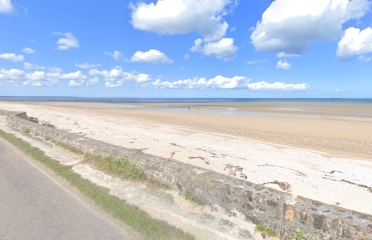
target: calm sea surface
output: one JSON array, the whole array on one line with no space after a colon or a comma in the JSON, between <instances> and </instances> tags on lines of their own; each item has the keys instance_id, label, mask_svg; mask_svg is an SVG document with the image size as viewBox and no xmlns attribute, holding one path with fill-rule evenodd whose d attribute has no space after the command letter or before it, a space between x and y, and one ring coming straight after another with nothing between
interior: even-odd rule
<instances>
[{"instance_id":1,"label":"calm sea surface","mask_svg":"<svg viewBox=\"0 0 372 240\"><path fill-rule=\"evenodd\" d=\"M83 102L122 103L213 103L232 102L230 103L259 102L279 102L302 103L324 103L357 104L372 104L372 98L364 99L360 99L354 98L350 99L344 98L90 98L68 97L16 97L0 96L0 101L20 101L24 102L31 101L41 101L64 102Z\"/></svg>"}]
</instances>

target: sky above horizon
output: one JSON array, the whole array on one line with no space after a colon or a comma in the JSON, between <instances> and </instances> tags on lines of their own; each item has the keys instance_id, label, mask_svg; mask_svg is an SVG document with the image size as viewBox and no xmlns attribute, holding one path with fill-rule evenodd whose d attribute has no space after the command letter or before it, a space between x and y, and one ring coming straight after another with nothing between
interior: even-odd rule
<instances>
[{"instance_id":1,"label":"sky above horizon","mask_svg":"<svg viewBox=\"0 0 372 240\"><path fill-rule=\"evenodd\" d=\"M342 98L372 98L372 25L371 0L273 0L246 1L240 0L139 0L128 1L118 0L102 1L40 0L36 1L16 0L0 0L0 96L60 96L99 97L188 98L252 98L256 97L285 98L337 97Z\"/></svg>"}]
</instances>

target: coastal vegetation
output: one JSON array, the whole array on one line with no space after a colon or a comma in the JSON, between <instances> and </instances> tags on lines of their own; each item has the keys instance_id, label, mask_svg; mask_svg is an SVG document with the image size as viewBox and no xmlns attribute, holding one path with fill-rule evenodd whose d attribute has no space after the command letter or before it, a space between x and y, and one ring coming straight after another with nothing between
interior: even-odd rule
<instances>
[{"instance_id":1,"label":"coastal vegetation","mask_svg":"<svg viewBox=\"0 0 372 240\"><path fill-rule=\"evenodd\" d=\"M186 191L185 191L183 195L184 195L185 199L190 201L198 205L201 205L202 206L206 204L200 199L192 195L190 192Z\"/></svg>"},{"instance_id":2,"label":"coastal vegetation","mask_svg":"<svg viewBox=\"0 0 372 240\"><path fill-rule=\"evenodd\" d=\"M120 157L116 158L111 156L104 156L100 158L100 162L105 165L105 167L112 171L118 172L124 174L124 176L131 179L140 180L145 180L146 176L145 178L144 170L139 167L137 163L133 163L130 161L128 156Z\"/></svg>"},{"instance_id":3,"label":"coastal vegetation","mask_svg":"<svg viewBox=\"0 0 372 240\"><path fill-rule=\"evenodd\" d=\"M0 130L0 137L12 144L25 154L42 164L51 170L57 175L61 177L87 197L91 199L95 204L114 217L122 221L134 230L139 232L147 239L194 239L192 236L162 221L153 219L145 212L134 206L127 204L122 200L114 196L110 195L106 189L99 187L72 171L70 166L64 166L44 154L44 152L37 148L33 147L28 143L18 138L13 135ZM129 163L129 176L141 178L142 175L140 170L136 166ZM116 163L116 166L122 166L122 161L120 164ZM107 161L110 159L106 158L101 161Z\"/></svg>"},{"instance_id":4,"label":"coastal vegetation","mask_svg":"<svg viewBox=\"0 0 372 240\"><path fill-rule=\"evenodd\" d=\"M265 226L260 223L256 226L256 231L263 233L263 232L267 234L270 237L277 237L277 234L269 227Z\"/></svg>"},{"instance_id":5,"label":"coastal vegetation","mask_svg":"<svg viewBox=\"0 0 372 240\"><path fill-rule=\"evenodd\" d=\"M162 183L154 179L147 178L145 174L143 169L136 163L127 156L114 157L109 155L103 156L93 155L88 152L83 153L84 162L95 167L95 168L100 170L109 175L114 176L127 181L139 181L151 188L156 189L166 190L171 188L166 184Z\"/></svg>"},{"instance_id":6,"label":"coastal vegetation","mask_svg":"<svg viewBox=\"0 0 372 240\"><path fill-rule=\"evenodd\" d=\"M21 133L26 134L30 133L30 129L26 128L24 128L21 132Z\"/></svg>"}]
</instances>

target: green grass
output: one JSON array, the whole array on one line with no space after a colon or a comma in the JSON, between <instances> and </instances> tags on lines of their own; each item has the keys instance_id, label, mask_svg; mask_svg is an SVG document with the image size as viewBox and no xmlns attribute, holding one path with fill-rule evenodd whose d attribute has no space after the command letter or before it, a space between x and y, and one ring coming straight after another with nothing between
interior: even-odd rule
<instances>
[{"instance_id":1,"label":"green grass","mask_svg":"<svg viewBox=\"0 0 372 240\"><path fill-rule=\"evenodd\" d=\"M145 180L146 176L145 178L144 170L139 167L137 163L135 163L131 162L128 156L120 157L116 158L111 156L104 156L100 158L101 165L102 164L108 169L117 173L121 173L122 174L126 177L130 179L139 180Z\"/></svg>"},{"instance_id":2,"label":"green grass","mask_svg":"<svg viewBox=\"0 0 372 240\"><path fill-rule=\"evenodd\" d=\"M190 201L198 205L205 205L205 203L200 199L194 196L190 193L187 191L185 191L183 195L184 195L185 199Z\"/></svg>"},{"instance_id":3,"label":"green grass","mask_svg":"<svg viewBox=\"0 0 372 240\"><path fill-rule=\"evenodd\" d=\"M56 145L61 147L66 150L76 154L80 154L79 155L84 153L83 151L75 147L72 147L66 144L58 142L52 141L52 143L54 143ZM50 139L47 140L47 138L44 139L47 141L49 141Z\"/></svg>"},{"instance_id":4,"label":"green grass","mask_svg":"<svg viewBox=\"0 0 372 240\"><path fill-rule=\"evenodd\" d=\"M265 232L269 235L267 236L273 237L277 237L277 234L269 227L267 227L261 224L258 224L256 227L256 231L261 232Z\"/></svg>"},{"instance_id":5,"label":"green grass","mask_svg":"<svg viewBox=\"0 0 372 240\"><path fill-rule=\"evenodd\" d=\"M147 178L143 170L138 164L133 161L127 156L117 157L117 158L110 156L99 156L90 154L88 151L83 154L85 164L86 163L95 165L94 167L112 176L118 177L124 180L129 180L140 181L149 187L156 189L160 189L165 190L170 189L170 186L162 183L156 180Z\"/></svg>"},{"instance_id":6,"label":"green grass","mask_svg":"<svg viewBox=\"0 0 372 240\"><path fill-rule=\"evenodd\" d=\"M13 135L0 130L0 137L1 137L19 149L24 153L39 162L43 164L59 176L68 181L71 185L79 190L83 194L92 200L100 207L115 218L120 219L133 229L141 233L147 239L194 239L192 236L162 221L151 219L148 214L134 206L127 204L118 198L108 194L107 190L97 186L87 180L82 178L71 170L71 167L61 165L57 162L47 156L39 149L31 146L22 140L17 138ZM138 174L136 168L133 173Z\"/></svg>"},{"instance_id":7,"label":"green grass","mask_svg":"<svg viewBox=\"0 0 372 240\"><path fill-rule=\"evenodd\" d=\"M292 240L306 240L308 239L306 235L306 233L305 235L302 231L302 228L298 228L293 231L293 235Z\"/></svg>"}]
</instances>

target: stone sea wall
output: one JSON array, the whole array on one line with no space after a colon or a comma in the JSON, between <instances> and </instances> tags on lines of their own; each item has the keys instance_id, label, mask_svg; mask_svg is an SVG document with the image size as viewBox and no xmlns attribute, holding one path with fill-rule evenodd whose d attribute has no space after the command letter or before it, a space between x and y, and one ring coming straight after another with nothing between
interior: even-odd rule
<instances>
[{"instance_id":1,"label":"stone sea wall","mask_svg":"<svg viewBox=\"0 0 372 240\"><path fill-rule=\"evenodd\" d=\"M29 129L32 133L65 145L76 148L82 151L97 155L128 156L139 164L144 170L147 177L167 184L177 191L182 192L187 191L204 202L213 209L223 211L232 218L242 216L248 221L270 227L283 239L290 239L295 229L302 228L302 232L310 239L372 239L372 216L365 214L345 209L281 191L240 179L235 178L208 170L172 160L146 154L139 150L124 148L45 126L27 120L27 114L23 112L12 112L0 110L0 115L7 115L8 125L18 129ZM372 192L371 194L371 205L372 203Z\"/></svg>"}]
</instances>

